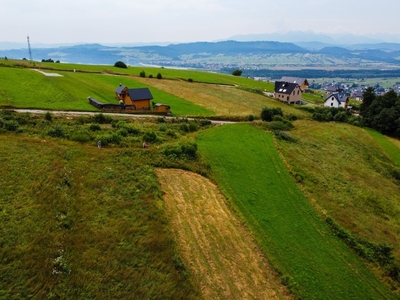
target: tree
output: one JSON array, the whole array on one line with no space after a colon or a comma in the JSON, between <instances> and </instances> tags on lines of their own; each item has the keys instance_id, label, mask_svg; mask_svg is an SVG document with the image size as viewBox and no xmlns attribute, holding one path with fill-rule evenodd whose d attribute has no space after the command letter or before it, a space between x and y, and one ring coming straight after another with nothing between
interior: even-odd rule
<instances>
[{"instance_id":1,"label":"tree","mask_svg":"<svg viewBox=\"0 0 400 300\"><path fill-rule=\"evenodd\" d=\"M238 69L237 69L233 71L232 74L234 76L241 76L242 72L242 70Z\"/></svg>"},{"instance_id":2,"label":"tree","mask_svg":"<svg viewBox=\"0 0 400 300\"><path fill-rule=\"evenodd\" d=\"M162 77L161 73L158 73L157 75L157 79L162 79Z\"/></svg>"},{"instance_id":3,"label":"tree","mask_svg":"<svg viewBox=\"0 0 400 300\"><path fill-rule=\"evenodd\" d=\"M146 75L145 71L142 70L139 75L141 76L139 77L144 77L142 78L146 77Z\"/></svg>"},{"instance_id":4,"label":"tree","mask_svg":"<svg viewBox=\"0 0 400 300\"><path fill-rule=\"evenodd\" d=\"M114 65L114 67L123 68L127 68L127 66L124 62L120 61L117 61Z\"/></svg>"}]
</instances>

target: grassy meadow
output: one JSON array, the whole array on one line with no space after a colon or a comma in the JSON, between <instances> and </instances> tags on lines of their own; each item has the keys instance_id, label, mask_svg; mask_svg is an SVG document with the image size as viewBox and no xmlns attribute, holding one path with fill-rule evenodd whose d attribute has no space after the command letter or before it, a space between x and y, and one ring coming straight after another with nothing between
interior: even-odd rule
<instances>
[{"instance_id":1,"label":"grassy meadow","mask_svg":"<svg viewBox=\"0 0 400 300\"><path fill-rule=\"evenodd\" d=\"M340 241L332 234L326 225L319 217L310 203L293 181L274 146L272 135L250 125L224 125L224 126L202 132L197 139L200 152L213 171L214 178L224 193L233 203L255 235L270 261L282 275L282 281L298 296L303 299L387 299L394 298L389 289L385 288L358 258Z\"/></svg>"},{"instance_id":2,"label":"grassy meadow","mask_svg":"<svg viewBox=\"0 0 400 300\"><path fill-rule=\"evenodd\" d=\"M2 223L0 233L0 299L197 299L197 292L182 269L174 240L169 228L157 180L144 152L120 149L98 149L94 146L65 141L17 136L0 135L0 159L2 172L0 178L0 214Z\"/></svg>"},{"instance_id":3,"label":"grassy meadow","mask_svg":"<svg viewBox=\"0 0 400 300\"><path fill-rule=\"evenodd\" d=\"M398 297L400 288L400 142L383 136L374 131L340 123L321 123L310 120L310 113L265 96L262 91L272 92L273 84L233 76L200 71L149 67L130 67L126 69L103 66L27 62L0 59L0 107L29 108L99 112L86 99L90 96L104 103L117 103L113 92L120 83L131 88L148 86L154 97L153 102L170 104L174 118L137 119L100 114L90 116L68 116L24 114L0 111L0 212L2 223L0 227L0 299L38 298L44 299L196 299L200 297L201 285L184 265L171 225L172 220L165 212L163 194L153 168L184 169L212 179L224 193L227 206L251 231L268 261L279 275L279 281L299 299L390 299ZM390 263L383 265L376 261L356 256L356 250L338 237L348 234L352 241L364 240L387 252L385 257L390 256ZM207 119L247 120L250 115L259 118L263 107L283 109L284 119L214 127ZM304 94L304 99L314 105L321 105L320 93ZM29 67L40 67L43 71L59 73L63 77L47 77ZM341 229L334 233L326 220L333 220ZM369 244L356 244L361 253ZM160 72L164 79L147 78L151 74L155 77ZM141 148L144 141L151 142L148 149ZM102 140L103 149L97 149L97 140ZM146 79L138 76L142 70L146 72ZM192 115L198 120L187 120ZM204 196L200 188L199 197Z\"/></svg>"}]
</instances>

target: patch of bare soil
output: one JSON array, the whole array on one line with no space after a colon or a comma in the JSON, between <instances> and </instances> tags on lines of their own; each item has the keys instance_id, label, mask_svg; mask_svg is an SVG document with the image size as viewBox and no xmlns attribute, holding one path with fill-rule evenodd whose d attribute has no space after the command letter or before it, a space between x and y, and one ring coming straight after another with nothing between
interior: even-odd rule
<instances>
[{"instance_id":1,"label":"patch of bare soil","mask_svg":"<svg viewBox=\"0 0 400 300\"><path fill-rule=\"evenodd\" d=\"M174 234L177 240L183 261L190 274L194 283L199 285L204 299L290 299L286 289L280 283L249 233L240 223L227 206L223 196L212 182L197 174L181 170L171 169L157 169L157 176L164 192L164 199L167 211L170 217Z\"/></svg>"}]
</instances>

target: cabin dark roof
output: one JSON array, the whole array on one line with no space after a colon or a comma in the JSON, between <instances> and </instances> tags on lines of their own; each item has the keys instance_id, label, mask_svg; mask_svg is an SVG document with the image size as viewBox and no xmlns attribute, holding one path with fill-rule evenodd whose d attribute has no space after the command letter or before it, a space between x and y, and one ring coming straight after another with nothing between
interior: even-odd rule
<instances>
[{"instance_id":1,"label":"cabin dark roof","mask_svg":"<svg viewBox=\"0 0 400 300\"><path fill-rule=\"evenodd\" d=\"M126 87L120 84L116 90L115 89L115 93L120 94L121 94Z\"/></svg>"},{"instance_id":2,"label":"cabin dark roof","mask_svg":"<svg viewBox=\"0 0 400 300\"><path fill-rule=\"evenodd\" d=\"M276 81L275 84L275 93L287 94L291 94L296 87L296 86L300 86L296 83L293 83L280 81Z\"/></svg>"},{"instance_id":3,"label":"cabin dark roof","mask_svg":"<svg viewBox=\"0 0 400 300\"><path fill-rule=\"evenodd\" d=\"M297 83L300 87L300 85L304 84L308 86L309 84L307 80L308 79L297 77L292 77L284 76L279 80L282 82Z\"/></svg>"},{"instance_id":4,"label":"cabin dark roof","mask_svg":"<svg viewBox=\"0 0 400 300\"><path fill-rule=\"evenodd\" d=\"M128 89L128 93L131 100L134 101L145 100L149 100L153 99L153 97L149 89L147 88L135 88L133 89Z\"/></svg>"}]
</instances>

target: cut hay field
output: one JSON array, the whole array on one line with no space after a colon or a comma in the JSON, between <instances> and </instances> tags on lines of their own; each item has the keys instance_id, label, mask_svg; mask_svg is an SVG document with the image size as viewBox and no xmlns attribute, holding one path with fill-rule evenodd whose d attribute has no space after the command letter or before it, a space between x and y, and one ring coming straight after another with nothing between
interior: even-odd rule
<instances>
[{"instance_id":1,"label":"cut hay field","mask_svg":"<svg viewBox=\"0 0 400 300\"><path fill-rule=\"evenodd\" d=\"M214 112L218 115L227 116L243 116L252 115L259 116L263 107L280 107L287 114L292 114L304 117L307 113L274 99L255 93L240 89L236 87L201 83L192 83L184 81L170 81L145 79L141 78L137 80L145 84L189 101Z\"/></svg>"},{"instance_id":2,"label":"cut hay field","mask_svg":"<svg viewBox=\"0 0 400 300\"><path fill-rule=\"evenodd\" d=\"M279 281L276 273L272 271L263 255L247 230L243 227L227 205L225 199L214 184L209 180L195 173L174 169L157 169L156 172L164 192L165 204L183 261L194 280L200 284L200 288L203 299L290 299L287 291Z\"/></svg>"},{"instance_id":3,"label":"cut hay field","mask_svg":"<svg viewBox=\"0 0 400 300\"><path fill-rule=\"evenodd\" d=\"M246 221L272 265L282 273L282 280L294 294L304 299L388 299L395 298L387 288L379 282L369 269L344 244L333 235L327 225L320 219L312 206L291 178L275 148L272 136L250 125L226 125L202 132L197 139L199 150L210 165L217 183Z\"/></svg>"}]
</instances>

